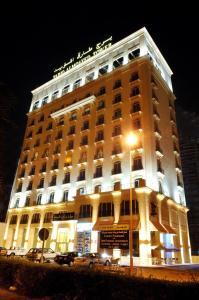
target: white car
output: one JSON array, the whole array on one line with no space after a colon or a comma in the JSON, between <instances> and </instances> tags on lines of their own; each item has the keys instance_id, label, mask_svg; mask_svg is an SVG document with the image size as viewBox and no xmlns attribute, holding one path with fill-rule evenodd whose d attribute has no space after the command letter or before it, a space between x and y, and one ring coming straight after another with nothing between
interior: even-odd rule
<instances>
[{"instance_id":1,"label":"white car","mask_svg":"<svg viewBox=\"0 0 199 300\"><path fill-rule=\"evenodd\" d=\"M32 248L27 252L26 257L27 259L31 261L38 262L42 262L42 248ZM50 248L44 248L43 251L43 261L46 262L54 261L55 258L57 254L59 254L61 253L57 253Z\"/></svg>"},{"instance_id":2,"label":"white car","mask_svg":"<svg viewBox=\"0 0 199 300\"><path fill-rule=\"evenodd\" d=\"M28 251L26 251L28 250L22 247L15 247L11 249L7 249L7 256L13 256L11 257L16 256L25 256Z\"/></svg>"}]
</instances>

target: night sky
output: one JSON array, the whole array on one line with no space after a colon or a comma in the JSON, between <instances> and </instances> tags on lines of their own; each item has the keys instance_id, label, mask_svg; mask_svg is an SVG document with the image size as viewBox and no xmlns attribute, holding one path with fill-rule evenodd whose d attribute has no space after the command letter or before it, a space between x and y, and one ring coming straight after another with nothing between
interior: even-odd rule
<instances>
[{"instance_id":1,"label":"night sky","mask_svg":"<svg viewBox=\"0 0 199 300\"><path fill-rule=\"evenodd\" d=\"M92 46L112 35L114 43L144 26L148 30L173 72L173 88L178 102L186 109L199 113L198 96L198 52L196 44L197 38L198 16L194 17L198 10L191 6L181 7L177 10L168 2L147 3L134 1L130 4L126 2L116 4L109 7L101 1L96 2L91 5L76 2L74 6L70 6L66 0L64 6L60 1L44 4L28 1L27 6L17 3L15 8L9 1L6 7L1 7L0 18L0 39L1 43L0 52L0 81L6 84L16 97L13 119L18 127L16 149L20 151L23 136L26 124L26 114L29 109L31 101L31 90L52 79L53 71L80 51Z\"/></svg>"}]
</instances>

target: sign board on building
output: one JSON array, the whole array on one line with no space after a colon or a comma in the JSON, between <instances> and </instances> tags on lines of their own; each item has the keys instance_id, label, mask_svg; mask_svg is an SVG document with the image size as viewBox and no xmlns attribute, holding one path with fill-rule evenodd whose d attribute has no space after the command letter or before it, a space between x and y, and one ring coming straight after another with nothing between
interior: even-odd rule
<instances>
[{"instance_id":1,"label":"sign board on building","mask_svg":"<svg viewBox=\"0 0 199 300\"><path fill-rule=\"evenodd\" d=\"M110 225L100 224L95 224L93 230L100 231L107 231L112 230L110 231L117 230L129 230L129 225L127 224L119 224L121 225L115 224Z\"/></svg>"},{"instance_id":2,"label":"sign board on building","mask_svg":"<svg viewBox=\"0 0 199 300\"><path fill-rule=\"evenodd\" d=\"M53 221L61 221L74 220L75 218L75 213L73 212L61 212L57 214L54 214L53 217Z\"/></svg>"},{"instance_id":3,"label":"sign board on building","mask_svg":"<svg viewBox=\"0 0 199 300\"><path fill-rule=\"evenodd\" d=\"M113 231L101 231L100 234L100 248L107 248L111 249L115 248L120 249L129 249L129 231L127 230L115 230Z\"/></svg>"}]
</instances>

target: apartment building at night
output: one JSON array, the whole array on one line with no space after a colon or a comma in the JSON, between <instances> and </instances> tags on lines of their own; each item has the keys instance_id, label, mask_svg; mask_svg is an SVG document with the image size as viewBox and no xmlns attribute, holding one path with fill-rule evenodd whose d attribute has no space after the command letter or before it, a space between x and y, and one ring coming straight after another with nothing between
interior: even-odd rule
<instances>
[{"instance_id":1,"label":"apartment building at night","mask_svg":"<svg viewBox=\"0 0 199 300\"><path fill-rule=\"evenodd\" d=\"M51 232L45 246L58 251L102 252L106 251L115 257L128 255L128 244L103 240L106 233L128 232L131 218L133 229L133 249L135 263L146 265L153 263L156 258L160 261L190 262L191 258L186 204L184 194L174 103L175 97L172 90L171 76L172 72L146 29L142 28L131 35L113 44L111 37L79 53L56 70L52 79L34 90L22 149L11 195L4 238L6 247L23 246L27 248L42 246L38 236L39 229L45 227ZM126 142L126 136L133 131L139 141L131 149ZM132 188L132 219L129 212L130 187Z\"/></svg>"}]
</instances>

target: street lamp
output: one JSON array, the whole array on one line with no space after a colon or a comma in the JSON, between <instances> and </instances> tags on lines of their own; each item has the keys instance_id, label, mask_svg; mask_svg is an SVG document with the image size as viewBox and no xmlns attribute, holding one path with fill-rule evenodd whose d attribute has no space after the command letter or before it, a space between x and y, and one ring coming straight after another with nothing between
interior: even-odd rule
<instances>
[{"instance_id":1,"label":"street lamp","mask_svg":"<svg viewBox=\"0 0 199 300\"><path fill-rule=\"evenodd\" d=\"M132 217L132 157L131 159L132 153L132 146L136 145L137 141L137 137L135 134L131 133L126 137L126 143L127 143L129 147L129 151L130 159L129 157L130 171L130 207L129 205L130 211L130 219L129 236L129 246L130 264L130 276L132 275L133 267L133 238L132 233L133 235Z\"/></svg>"}]
</instances>

